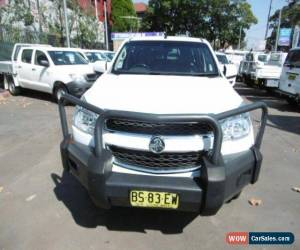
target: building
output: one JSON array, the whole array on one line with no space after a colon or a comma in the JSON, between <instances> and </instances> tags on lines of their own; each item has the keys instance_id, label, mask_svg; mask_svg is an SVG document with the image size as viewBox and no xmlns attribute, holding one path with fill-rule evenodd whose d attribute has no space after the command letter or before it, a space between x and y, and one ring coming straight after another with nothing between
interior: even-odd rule
<instances>
[{"instance_id":1,"label":"building","mask_svg":"<svg viewBox=\"0 0 300 250\"><path fill-rule=\"evenodd\" d=\"M134 6L136 13L139 18L143 18L144 17L146 12L148 8L148 4L147 6L145 3L139 2L141 3L135 3Z\"/></svg>"},{"instance_id":2,"label":"building","mask_svg":"<svg viewBox=\"0 0 300 250\"><path fill-rule=\"evenodd\" d=\"M100 22L104 22L105 18L104 7L104 2L105 0L78 0L78 1L80 5L83 9L88 9L91 7L95 9L95 14L97 14ZM111 4L112 0L106 0L107 3L107 16L110 23L110 24L112 23L111 16Z\"/></svg>"}]
</instances>

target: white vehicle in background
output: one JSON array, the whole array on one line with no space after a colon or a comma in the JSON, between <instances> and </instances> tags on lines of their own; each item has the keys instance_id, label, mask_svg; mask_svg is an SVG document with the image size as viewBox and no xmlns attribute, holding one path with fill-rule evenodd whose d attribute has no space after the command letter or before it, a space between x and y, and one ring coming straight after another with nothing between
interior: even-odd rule
<instances>
[{"instance_id":1,"label":"white vehicle in background","mask_svg":"<svg viewBox=\"0 0 300 250\"><path fill-rule=\"evenodd\" d=\"M93 67L95 72L96 72L100 75L103 74L110 65L110 63L112 60L115 54L115 52L108 51L104 50L82 50L84 54L87 58L90 63Z\"/></svg>"},{"instance_id":2,"label":"white vehicle in background","mask_svg":"<svg viewBox=\"0 0 300 250\"><path fill-rule=\"evenodd\" d=\"M227 50L224 52L227 56L228 60L235 64L238 69L239 67L241 62L244 58L247 53L249 53L249 51L235 50Z\"/></svg>"},{"instance_id":3,"label":"white vehicle in background","mask_svg":"<svg viewBox=\"0 0 300 250\"><path fill-rule=\"evenodd\" d=\"M296 49L291 49L288 54L285 62L283 66L282 72L280 78L279 84L279 88L278 92L291 104L300 104L300 48L294 48Z\"/></svg>"},{"instance_id":4,"label":"white vehicle in background","mask_svg":"<svg viewBox=\"0 0 300 250\"><path fill-rule=\"evenodd\" d=\"M246 54L244 59L241 62L239 67L238 74L239 78L241 78L243 82L247 84L251 84L252 82L251 78L251 74L255 72L257 67L260 67L266 64L269 59L269 55L265 53L261 52L252 52L252 51L247 54Z\"/></svg>"},{"instance_id":5,"label":"white vehicle in background","mask_svg":"<svg viewBox=\"0 0 300 250\"><path fill-rule=\"evenodd\" d=\"M89 65L82 55L77 49L67 48L58 48L49 46L24 44L15 44L10 63L6 62L0 63L0 71L4 76L4 83L5 87L13 95L18 95L23 88L35 90L52 94L58 100L63 93L69 93L75 96L80 97L86 90L92 86L97 77L91 65Z\"/></svg>"},{"instance_id":6,"label":"white vehicle in background","mask_svg":"<svg viewBox=\"0 0 300 250\"><path fill-rule=\"evenodd\" d=\"M231 85L234 86L236 82L237 70L237 69L236 65L229 60L226 54L220 52L216 52L216 55L220 66L222 71L228 80Z\"/></svg>"},{"instance_id":7,"label":"white vehicle in background","mask_svg":"<svg viewBox=\"0 0 300 250\"><path fill-rule=\"evenodd\" d=\"M272 52L268 61L265 65L261 65L257 66L254 72L251 72L251 80L253 80L254 84L259 86L260 87L274 88L278 88L279 84L279 80L282 70L283 65L287 56L287 53L277 52Z\"/></svg>"}]
</instances>

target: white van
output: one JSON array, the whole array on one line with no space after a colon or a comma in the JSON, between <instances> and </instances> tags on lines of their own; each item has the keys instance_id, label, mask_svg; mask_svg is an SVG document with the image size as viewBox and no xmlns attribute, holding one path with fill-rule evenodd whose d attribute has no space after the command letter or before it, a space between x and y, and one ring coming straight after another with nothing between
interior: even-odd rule
<instances>
[{"instance_id":1,"label":"white van","mask_svg":"<svg viewBox=\"0 0 300 250\"><path fill-rule=\"evenodd\" d=\"M296 48L291 50L290 50L287 57L283 67L279 85L279 93L286 98L289 103L293 104L297 103L298 105L300 102L300 48Z\"/></svg>"}]
</instances>

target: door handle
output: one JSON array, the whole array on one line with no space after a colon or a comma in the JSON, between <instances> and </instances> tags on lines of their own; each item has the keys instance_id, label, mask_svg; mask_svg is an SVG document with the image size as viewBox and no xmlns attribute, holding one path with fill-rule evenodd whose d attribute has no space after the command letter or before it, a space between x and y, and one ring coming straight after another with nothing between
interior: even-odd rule
<instances>
[{"instance_id":1,"label":"door handle","mask_svg":"<svg viewBox=\"0 0 300 250\"><path fill-rule=\"evenodd\" d=\"M36 69L34 68L32 68L32 71L36 71Z\"/></svg>"},{"instance_id":2,"label":"door handle","mask_svg":"<svg viewBox=\"0 0 300 250\"><path fill-rule=\"evenodd\" d=\"M16 67L19 69L20 69L23 67L21 66Z\"/></svg>"}]
</instances>

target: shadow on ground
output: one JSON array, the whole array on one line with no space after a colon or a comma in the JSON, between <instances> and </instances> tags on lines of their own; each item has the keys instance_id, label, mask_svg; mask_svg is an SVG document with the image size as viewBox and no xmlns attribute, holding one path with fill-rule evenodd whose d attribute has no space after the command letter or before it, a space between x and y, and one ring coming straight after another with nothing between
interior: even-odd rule
<instances>
[{"instance_id":1,"label":"shadow on ground","mask_svg":"<svg viewBox=\"0 0 300 250\"><path fill-rule=\"evenodd\" d=\"M268 115L268 120L270 121L267 125L271 127L279 129L292 133L300 135L300 117L294 116L290 116L272 115ZM272 124L269 123L271 122Z\"/></svg>"},{"instance_id":2,"label":"shadow on ground","mask_svg":"<svg viewBox=\"0 0 300 250\"><path fill-rule=\"evenodd\" d=\"M276 109L283 112L298 112L300 111L300 107L296 105L291 105L287 103L287 101L282 98L279 97L274 91L261 89L253 87L248 86L241 83L240 83L235 86L235 89L239 94L240 95L244 97L248 100L252 102L255 102L260 101L265 102L268 106L268 107Z\"/></svg>"},{"instance_id":3,"label":"shadow on ground","mask_svg":"<svg viewBox=\"0 0 300 250\"><path fill-rule=\"evenodd\" d=\"M149 229L154 230L158 230L165 234L177 234L182 233L184 228L195 219L198 215L194 213L185 213L173 211L168 211L144 209L124 208L118 208L116 207L106 211L95 207L91 201L86 190L83 187L70 173L63 171L62 177L52 172L51 177L55 185L54 192L58 200L63 202L70 211L76 223L81 226L89 228L94 228L98 226L105 226L108 230L140 232L145 233L145 230Z\"/></svg>"},{"instance_id":4,"label":"shadow on ground","mask_svg":"<svg viewBox=\"0 0 300 250\"><path fill-rule=\"evenodd\" d=\"M51 94L38 91L26 89L22 89L20 96L26 97L28 98L42 100L42 101L55 102L53 96Z\"/></svg>"}]
</instances>

